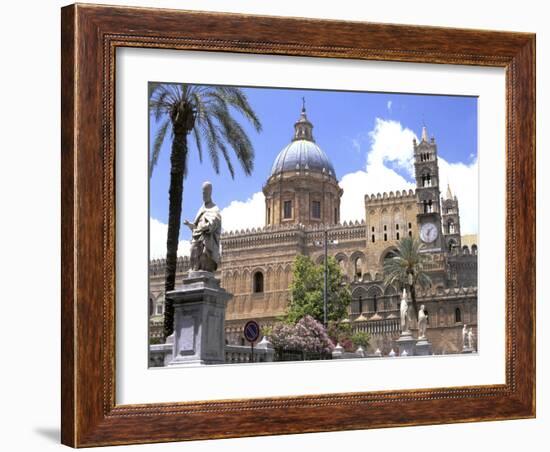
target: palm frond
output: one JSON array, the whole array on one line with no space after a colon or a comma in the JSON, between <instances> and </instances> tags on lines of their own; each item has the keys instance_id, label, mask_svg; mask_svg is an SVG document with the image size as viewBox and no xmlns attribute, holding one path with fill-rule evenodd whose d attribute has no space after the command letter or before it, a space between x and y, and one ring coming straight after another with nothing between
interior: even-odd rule
<instances>
[{"instance_id":1,"label":"palm frond","mask_svg":"<svg viewBox=\"0 0 550 452\"><path fill-rule=\"evenodd\" d=\"M229 104L246 117L252 124L258 133L263 129L260 121L256 114L250 105L247 96L240 88L234 87L216 87L216 91L220 92Z\"/></svg>"},{"instance_id":2,"label":"palm frond","mask_svg":"<svg viewBox=\"0 0 550 452\"><path fill-rule=\"evenodd\" d=\"M204 130L207 140L207 146L209 155L214 169L216 173L219 173L219 157L217 152L218 144L221 140L218 133L218 130L212 119L210 115L206 115L204 119Z\"/></svg>"},{"instance_id":3,"label":"palm frond","mask_svg":"<svg viewBox=\"0 0 550 452\"><path fill-rule=\"evenodd\" d=\"M230 144L234 151L236 156L240 163L244 172L248 175L252 173L254 158L254 150L251 142L246 133L239 123L232 117L228 109L219 106L219 107L213 109L213 114L220 124L222 133L226 141Z\"/></svg>"}]
</instances>

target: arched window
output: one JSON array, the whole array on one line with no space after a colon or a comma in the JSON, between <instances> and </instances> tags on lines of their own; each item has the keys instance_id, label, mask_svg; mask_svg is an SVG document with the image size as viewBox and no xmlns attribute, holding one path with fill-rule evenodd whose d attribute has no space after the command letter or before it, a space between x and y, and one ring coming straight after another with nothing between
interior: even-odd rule
<instances>
[{"instance_id":1,"label":"arched window","mask_svg":"<svg viewBox=\"0 0 550 452\"><path fill-rule=\"evenodd\" d=\"M254 273L253 282L253 292L256 293L262 293L264 290L264 279L263 274L261 271L257 271L259 272Z\"/></svg>"},{"instance_id":2,"label":"arched window","mask_svg":"<svg viewBox=\"0 0 550 452\"><path fill-rule=\"evenodd\" d=\"M459 323L462 322L462 317L461 313L460 308L457 307L455 310L455 323Z\"/></svg>"},{"instance_id":3,"label":"arched window","mask_svg":"<svg viewBox=\"0 0 550 452\"><path fill-rule=\"evenodd\" d=\"M362 261L361 257L357 257L355 260L354 265L354 272L356 279L361 279L362 275Z\"/></svg>"},{"instance_id":4,"label":"arched window","mask_svg":"<svg viewBox=\"0 0 550 452\"><path fill-rule=\"evenodd\" d=\"M477 250L478 252L477 244L476 246L475 244L471 246L472 255L477 255Z\"/></svg>"}]
</instances>

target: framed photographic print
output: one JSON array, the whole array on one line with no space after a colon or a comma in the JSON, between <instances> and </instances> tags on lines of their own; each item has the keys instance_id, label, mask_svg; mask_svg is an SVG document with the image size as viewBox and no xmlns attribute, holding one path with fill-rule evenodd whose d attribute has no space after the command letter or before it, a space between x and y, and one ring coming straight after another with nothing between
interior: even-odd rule
<instances>
[{"instance_id":1,"label":"framed photographic print","mask_svg":"<svg viewBox=\"0 0 550 452\"><path fill-rule=\"evenodd\" d=\"M533 34L87 5L63 7L62 13L62 443L77 447L432 424L534 417L535 411L535 39Z\"/></svg>"}]
</instances>

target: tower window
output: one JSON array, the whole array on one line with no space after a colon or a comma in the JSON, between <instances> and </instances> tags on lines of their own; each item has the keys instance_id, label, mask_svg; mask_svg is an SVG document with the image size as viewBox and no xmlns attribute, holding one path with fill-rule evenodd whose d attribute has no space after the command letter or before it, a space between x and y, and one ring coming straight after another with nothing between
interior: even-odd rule
<instances>
[{"instance_id":1,"label":"tower window","mask_svg":"<svg viewBox=\"0 0 550 452\"><path fill-rule=\"evenodd\" d=\"M372 243L376 242L375 241L375 236L376 235L372 234L371 239Z\"/></svg>"},{"instance_id":2,"label":"tower window","mask_svg":"<svg viewBox=\"0 0 550 452\"><path fill-rule=\"evenodd\" d=\"M283 208L283 217L284 219L288 219L292 218L292 201L290 200L286 200L288 201L284 201Z\"/></svg>"},{"instance_id":3,"label":"tower window","mask_svg":"<svg viewBox=\"0 0 550 452\"><path fill-rule=\"evenodd\" d=\"M373 232L375 231L375 227L373 225L371 228L372 233Z\"/></svg>"},{"instance_id":4,"label":"tower window","mask_svg":"<svg viewBox=\"0 0 550 452\"><path fill-rule=\"evenodd\" d=\"M396 224L395 227L396 230L399 230L399 224Z\"/></svg>"},{"instance_id":5,"label":"tower window","mask_svg":"<svg viewBox=\"0 0 550 452\"><path fill-rule=\"evenodd\" d=\"M271 222L271 209L269 206L267 209L267 224L270 224Z\"/></svg>"},{"instance_id":6,"label":"tower window","mask_svg":"<svg viewBox=\"0 0 550 452\"><path fill-rule=\"evenodd\" d=\"M312 201L312 217L318 219L322 218L321 217L321 205L320 201Z\"/></svg>"},{"instance_id":7,"label":"tower window","mask_svg":"<svg viewBox=\"0 0 550 452\"><path fill-rule=\"evenodd\" d=\"M432 213L433 211L433 207L432 200L423 201L423 209L424 213Z\"/></svg>"},{"instance_id":8,"label":"tower window","mask_svg":"<svg viewBox=\"0 0 550 452\"><path fill-rule=\"evenodd\" d=\"M412 232L410 229L408 232L409 237L412 237Z\"/></svg>"},{"instance_id":9,"label":"tower window","mask_svg":"<svg viewBox=\"0 0 550 452\"><path fill-rule=\"evenodd\" d=\"M377 296L378 295L374 294L373 299L373 308L374 312L377 312L378 310Z\"/></svg>"},{"instance_id":10,"label":"tower window","mask_svg":"<svg viewBox=\"0 0 550 452\"><path fill-rule=\"evenodd\" d=\"M432 182L431 175L429 174L425 174L427 175L422 176L422 186L425 187L430 187L432 186Z\"/></svg>"},{"instance_id":11,"label":"tower window","mask_svg":"<svg viewBox=\"0 0 550 452\"><path fill-rule=\"evenodd\" d=\"M387 233L384 233L384 241L387 241Z\"/></svg>"},{"instance_id":12,"label":"tower window","mask_svg":"<svg viewBox=\"0 0 550 452\"><path fill-rule=\"evenodd\" d=\"M256 293L263 293L264 289L264 281L263 274L260 270L254 274L253 281L253 292Z\"/></svg>"},{"instance_id":13,"label":"tower window","mask_svg":"<svg viewBox=\"0 0 550 452\"><path fill-rule=\"evenodd\" d=\"M449 220L447 224L448 233L451 234L457 233L456 232L455 225L453 221L454 220Z\"/></svg>"},{"instance_id":14,"label":"tower window","mask_svg":"<svg viewBox=\"0 0 550 452\"><path fill-rule=\"evenodd\" d=\"M358 301L359 313L360 315L363 311L363 304L362 297L360 296Z\"/></svg>"},{"instance_id":15,"label":"tower window","mask_svg":"<svg viewBox=\"0 0 550 452\"><path fill-rule=\"evenodd\" d=\"M400 239L400 235L398 231L396 234L396 239L399 240Z\"/></svg>"},{"instance_id":16,"label":"tower window","mask_svg":"<svg viewBox=\"0 0 550 452\"><path fill-rule=\"evenodd\" d=\"M387 229L387 225L383 225L385 226L383 228L385 232Z\"/></svg>"},{"instance_id":17,"label":"tower window","mask_svg":"<svg viewBox=\"0 0 550 452\"><path fill-rule=\"evenodd\" d=\"M334 208L334 223L338 223L338 208Z\"/></svg>"},{"instance_id":18,"label":"tower window","mask_svg":"<svg viewBox=\"0 0 550 452\"><path fill-rule=\"evenodd\" d=\"M410 221L408 224L408 228L411 229L412 228L412 224Z\"/></svg>"}]
</instances>

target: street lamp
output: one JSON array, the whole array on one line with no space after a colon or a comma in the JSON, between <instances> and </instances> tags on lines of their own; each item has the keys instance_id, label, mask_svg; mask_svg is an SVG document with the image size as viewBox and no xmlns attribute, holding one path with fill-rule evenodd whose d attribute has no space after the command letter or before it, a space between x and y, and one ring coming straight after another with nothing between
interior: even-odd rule
<instances>
[{"instance_id":1,"label":"street lamp","mask_svg":"<svg viewBox=\"0 0 550 452\"><path fill-rule=\"evenodd\" d=\"M328 324L327 316L328 306L328 250L328 245L337 245L339 241L335 240L328 240L328 231L326 228L323 232L323 240L318 241L314 241L314 246L320 246L324 247L324 279L323 302L323 315L325 329Z\"/></svg>"}]
</instances>

